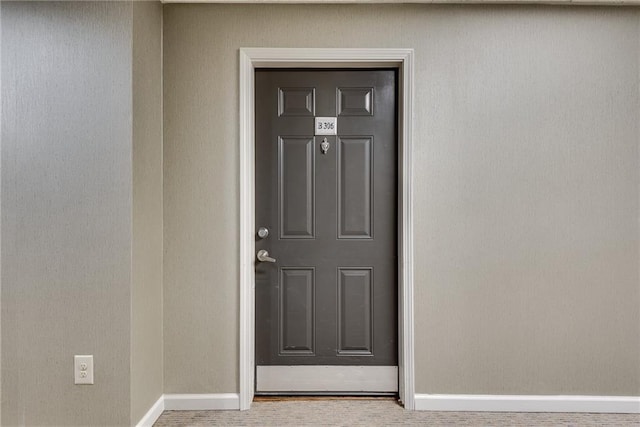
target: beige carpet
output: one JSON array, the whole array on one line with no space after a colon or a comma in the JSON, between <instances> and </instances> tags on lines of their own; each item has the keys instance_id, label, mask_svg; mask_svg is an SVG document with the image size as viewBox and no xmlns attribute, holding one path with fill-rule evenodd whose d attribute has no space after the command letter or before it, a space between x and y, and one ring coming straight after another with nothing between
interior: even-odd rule
<instances>
[{"instance_id":1,"label":"beige carpet","mask_svg":"<svg viewBox=\"0 0 640 427\"><path fill-rule=\"evenodd\" d=\"M596 426L622 427L627 426L640 426L640 415L636 414L515 413L406 411L394 401L387 399L374 400L315 400L263 401L253 402L251 411L165 411L156 423L155 427L176 426L391 426L396 425L429 426Z\"/></svg>"}]
</instances>

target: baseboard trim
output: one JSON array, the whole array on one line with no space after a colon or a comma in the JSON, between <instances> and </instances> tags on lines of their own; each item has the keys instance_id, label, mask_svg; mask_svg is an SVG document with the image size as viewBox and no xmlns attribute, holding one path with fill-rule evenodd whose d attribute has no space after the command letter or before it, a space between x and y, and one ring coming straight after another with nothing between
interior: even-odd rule
<instances>
[{"instance_id":1,"label":"baseboard trim","mask_svg":"<svg viewBox=\"0 0 640 427\"><path fill-rule=\"evenodd\" d=\"M164 394L164 410L239 410L239 394L235 393L219 393L215 394Z\"/></svg>"},{"instance_id":2,"label":"baseboard trim","mask_svg":"<svg viewBox=\"0 0 640 427\"><path fill-rule=\"evenodd\" d=\"M164 395L161 395L159 399L155 403L136 425L136 427L152 427L154 423L158 420L165 408L164 399Z\"/></svg>"},{"instance_id":3,"label":"baseboard trim","mask_svg":"<svg viewBox=\"0 0 640 427\"><path fill-rule=\"evenodd\" d=\"M454 395L432 394L415 394L415 410L436 411L513 412L566 412L589 413L640 413L640 396L579 396L575 395L563 396L521 395ZM239 393L219 393L217 394L165 394L155 403L136 425L136 427L151 427L158 419L164 410L239 410L240 406Z\"/></svg>"},{"instance_id":4,"label":"baseboard trim","mask_svg":"<svg viewBox=\"0 0 640 427\"><path fill-rule=\"evenodd\" d=\"M221 393L217 394L163 394L135 426L138 427L152 427L162 414L164 410L239 410L239 394L235 393Z\"/></svg>"},{"instance_id":5,"label":"baseboard trim","mask_svg":"<svg viewBox=\"0 0 640 427\"><path fill-rule=\"evenodd\" d=\"M572 412L615 413L640 413L640 397L632 396L580 396L576 395L560 396L528 395L453 395L431 394L415 394L415 410L444 411L479 411L502 412Z\"/></svg>"}]
</instances>

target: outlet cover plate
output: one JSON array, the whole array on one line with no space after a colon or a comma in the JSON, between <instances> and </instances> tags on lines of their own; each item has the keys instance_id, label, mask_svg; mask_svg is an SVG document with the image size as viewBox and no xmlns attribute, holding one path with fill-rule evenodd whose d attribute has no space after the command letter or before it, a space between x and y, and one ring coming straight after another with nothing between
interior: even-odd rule
<instances>
[{"instance_id":1,"label":"outlet cover plate","mask_svg":"<svg viewBox=\"0 0 640 427\"><path fill-rule=\"evenodd\" d=\"M75 384L86 384L90 385L94 384L94 370L93 355L74 355L74 376Z\"/></svg>"}]
</instances>

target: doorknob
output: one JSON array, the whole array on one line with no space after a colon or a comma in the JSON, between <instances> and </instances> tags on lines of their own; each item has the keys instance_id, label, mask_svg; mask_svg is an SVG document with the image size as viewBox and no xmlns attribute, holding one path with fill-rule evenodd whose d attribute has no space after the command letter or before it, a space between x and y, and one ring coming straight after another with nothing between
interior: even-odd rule
<instances>
[{"instance_id":1,"label":"doorknob","mask_svg":"<svg viewBox=\"0 0 640 427\"><path fill-rule=\"evenodd\" d=\"M258 251L257 256L258 261L263 262L270 262L275 263L276 261L277 260L269 256L269 254L267 250L262 249Z\"/></svg>"}]
</instances>

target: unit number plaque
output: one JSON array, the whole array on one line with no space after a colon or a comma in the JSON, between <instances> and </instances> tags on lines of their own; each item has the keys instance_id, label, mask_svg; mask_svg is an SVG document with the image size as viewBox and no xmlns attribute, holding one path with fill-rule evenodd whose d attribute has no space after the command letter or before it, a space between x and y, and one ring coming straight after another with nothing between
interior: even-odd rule
<instances>
[{"instance_id":1,"label":"unit number plaque","mask_svg":"<svg viewBox=\"0 0 640 427\"><path fill-rule=\"evenodd\" d=\"M337 135L337 117L315 117L315 135Z\"/></svg>"}]
</instances>

